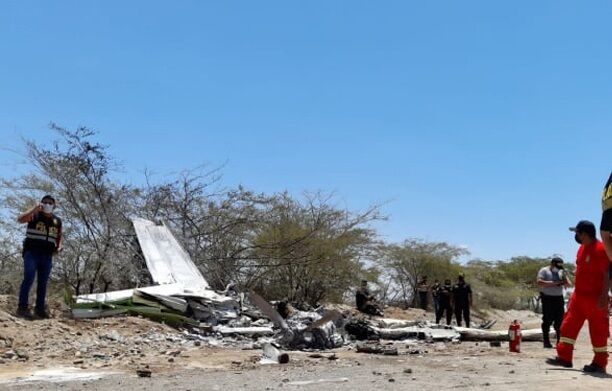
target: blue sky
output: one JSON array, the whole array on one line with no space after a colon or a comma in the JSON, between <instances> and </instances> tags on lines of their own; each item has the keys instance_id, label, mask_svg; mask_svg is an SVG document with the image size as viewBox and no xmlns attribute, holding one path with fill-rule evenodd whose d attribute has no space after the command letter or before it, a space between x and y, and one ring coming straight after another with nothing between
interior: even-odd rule
<instances>
[{"instance_id":1,"label":"blue sky","mask_svg":"<svg viewBox=\"0 0 612 391\"><path fill-rule=\"evenodd\" d=\"M123 180L138 182L145 167L162 175L203 164L223 165L224 183L266 192L320 190L336 192L339 205L358 210L382 201L389 221L377 225L384 239L395 241L414 236L468 246L474 258L505 259L515 255L547 256L557 252L572 260L577 247L566 227L584 217L599 222L601 189L612 167L612 26L609 22L612 6L609 2L520 2L312 1L306 2L104 1L11 1L0 4L0 146L20 149L20 137L49 140L47 124L52 121L69 128L84 124L101 132L99 138L124 165ZM17 157L0 149L0 175L12 175Z\"/></svg>"}]
</instances>

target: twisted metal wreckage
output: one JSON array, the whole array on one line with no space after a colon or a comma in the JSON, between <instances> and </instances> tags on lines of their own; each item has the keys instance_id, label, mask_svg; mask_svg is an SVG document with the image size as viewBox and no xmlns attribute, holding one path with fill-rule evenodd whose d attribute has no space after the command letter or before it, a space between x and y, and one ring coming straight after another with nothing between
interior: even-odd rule
<instances>
[{"instance_id":1,"label":"twisted metal wreckage","mask_svg":"<svg viewBox=\"0 0 612 391\"><path fill-rule=\"evenodd\" d=\"M352 317L334 310L292 311L283 316L270 304L254 292L247 294L236 292L231 285L224 292L215 292L209 285L189 256L166 226L140 218L133 218L133 226L148 269L156 285L132 289L76 296L71 303L72 316L76 319L97 318L125 314L142 316L176 326L187 328L196 333L213 335L222 339L228 337L261 338L287 349L330 349L339 347L355 340L398 340L415 339L431 341L483 340L488 341L508 340L505 330L498 332L480 329L440 326L422 321L410 321L362 316ZM285 359L274 347L268 344L264 349L264 356L274 361ZM523 339L532 340L541 340L541 330L524 330ZM389 350L364 348L357 346L358 351L387 354Z\"/></svg>"}]
</instances>

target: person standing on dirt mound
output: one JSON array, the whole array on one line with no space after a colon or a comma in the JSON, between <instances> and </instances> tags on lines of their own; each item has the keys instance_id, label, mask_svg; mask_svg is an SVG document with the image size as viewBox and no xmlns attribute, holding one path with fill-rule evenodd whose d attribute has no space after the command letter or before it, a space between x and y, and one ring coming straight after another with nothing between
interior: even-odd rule
<instances>
[{"instance_id":1,"label":"person standing on dirt mound","mask_svg":"<svg viewBox=\"0 0 612 391\"><path fill-rule=\"evenodd\" d=\"M465 279L463 275L459 275L456 283L452 289L453 304L458 327L462 325L462 317L465 319L466 327L470 328L470 308L473 302L471 286L465 282Z\"/></svg>"},{"instance_id":2,"label":"person standing on dirt mound","mask_svg":"<svg viewBox=\"0 0 612 391\"><path fill-rule=\"evenodd\" d=\"M577 255L574 286L575 288L562 324L560 341L557 345L557 357L547 359L548 364L569 368L573 366L572 362L574 346L579 332L585 320L589 322L589 331L594 353L593 362L583 367L583 372L605 373L608 360L607 341L609 334L608 305L608 270L609 262L602 242L597 239L595 226L592 222L583 220L569 230L575 231L575 239L580 245Z\"/></svg>"},{"instance_id":3,"label":"person standing on dirt mound","mask_svg":"<svg viewBox=\"0 0 612 391\"><path fill-rule=\"evenodd\" d=\"M18 216L18 223L27 223L26 235L23 245L24 277L20 287L17 316L29 319L33 318L28 305L29 293L35 277L37 278L37 293L35 309L35 315L40 318L48 318L49 315L45 307L47 285L52 266L52 256L62 250L62 220L53 213L56 203L54 197L45 194L40 203Z\"/></svg>"},{"instance_id":4,"label":"person standing on dirt mound","mask_svg":"<svg viewBox=\"0 0 612 391\"><path fill-rule=\"evenodd\" d=\"M543 316L542 321L543 343L544 348L553 348L549 338L550 326L552 325L556 333L557 343L559 342L560 334L560 328L564 314L564 303L563 288L567 285L568 281L563 269L563 259L554 256L551 260L550 265L539 270L537 278L537 284L540 288L540 295L542 306L542 312Z\"/></svg>"}]
</instances>

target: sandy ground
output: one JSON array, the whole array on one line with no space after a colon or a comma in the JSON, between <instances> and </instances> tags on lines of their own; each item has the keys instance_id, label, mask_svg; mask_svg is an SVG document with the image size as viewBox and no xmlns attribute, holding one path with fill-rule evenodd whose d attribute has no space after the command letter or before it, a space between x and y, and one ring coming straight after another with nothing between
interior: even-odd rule
<instances>
[{"instance_id":1,"label":"sandy ground","mask_svg":"<svg viewBox=\"0 0 612 391\"><path fill-rule=\"evenodd\" d=\"M400 356L381 356L362 354L346 349L335 351L336 360L329 360L331 352L321 353L323 357L313 358L306 352L292 352L290 364L283 365L259 365L259 352L242 350L201 348L184 357L179 356L172 368L152 366L152 378L138 378L134 368L114 368L120 373L108 374L111 370L99 369L93 373L104 377L96 380L78 380L54 382L46 380L26 381L33 372L27 368L11 373L3 372L0 376L0 389L15 390L104 390L119 389L155 391L168 390L281 390L285 389L366 390L378 389L389 390L411 389L428 390L462 389L469 390L573 390L577 389L612 390L612 375L594 376L583 374L579 368L590 361L591 354L588 336L583 331L576 352L574 369L556 369L545 364L543 360L555 351L542 349L540 343L524 343L522 353L509 353L507 344L493 348L487 343L436 344L418 345L422 354L408 354L400 352Z\"/></svg>"},{"instance_id":2,"label":"sandy ground","mask_svg":"<svg viewBox=\"0 0 612 391\"><path fill-rule=\"evenodd\" d=\"M596 377L584 374L578 369L569 370L552 368L544 364L544 359L551 355L552 351L542 349L539 343L525 343L521 354L508 354L506 344L499 348L493 348L483 343L463 343L458 345L432 345L428 352L421 355L382 356L366 355L344 350L336 352L337 359L319 358L310 358L308 352L291 353L291 363L284 365L259 365L252 351L222 350L210 351L203 349L199 354L178 360L179 364L172 369L158 372L154 369L151 378L139 378L131 368L124 368L124 372L106 376L98 380L53 382L43 381L0 383L0 388L10 390L100 390L121 389L154 391L163 390L274 390L291 389L364 390L380 389L385 390L415 389L424 390L457 389L473 390L477 389L498 390L573 390L577 389L612 390L612 376ZM576 354L575 365L580 366L590 361L590 353L587 338L581 338Z\"/></svg>"},{"instance_id":3,"label":"sandy ground","mask_svg":"<svg viewBox=\"0 0 612 391\"><path fill-rule=\"evenodd\" d=\"M589 376L580 371L583 365L589 363L592 355L586 324L578 341L574 370L560 369L547 366L543 361L554 354L554 350L544 350L539 343L524 343L522 353L509 353L507 342L496 348L484 342L442 343L398 342L399 356L382 356L357 353L351 348L320 352L290 352L290 363L285 365L263 365L259 363L261 349L244 350L234 347L212 347L205 344L198 345L178 339L180 333L172 328L139 318L114 318L78 322L61 318L29 322L11 318L8 309L12 304L0 299L0 343L10 341L12 346L0 346L0 353L19 352L19 357L0 359L0 390L6 390L177 390L284 390L288 389L361 390L398 390L402 389L435 390L445 389L528 390L612 390L612 376ZM496 329L506 328L510 319L519 318L526 325L539 325L539 316L533 313L500 311L490 315L499 319ZM429 318L431 314L416 310L394 310L390 316L408 318ZM153 372L151 378L139 378L135 371L146 366ZM120 335L120 340L108 339Z\"/></svg>"}]
</instances>

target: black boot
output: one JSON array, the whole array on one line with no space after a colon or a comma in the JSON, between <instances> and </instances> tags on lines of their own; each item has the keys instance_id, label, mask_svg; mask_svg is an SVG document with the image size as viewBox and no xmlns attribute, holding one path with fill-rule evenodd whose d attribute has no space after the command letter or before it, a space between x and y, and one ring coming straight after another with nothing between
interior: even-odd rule
<instances>
[{"instance_id":1,"label":"black boot","mask_svg":"<svg viewBox=\"0 0 612 391\"><path fill-rule=\"evenodd\" d=\"M32 314L29 309L28 307L18 307L17 311L16 312L16 316L27 320L32 320L33 318Z\"/></svg>"}]
</instances>

